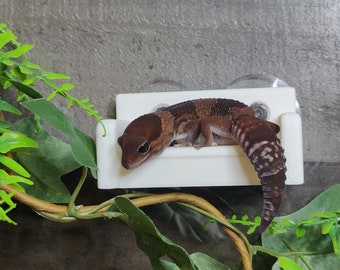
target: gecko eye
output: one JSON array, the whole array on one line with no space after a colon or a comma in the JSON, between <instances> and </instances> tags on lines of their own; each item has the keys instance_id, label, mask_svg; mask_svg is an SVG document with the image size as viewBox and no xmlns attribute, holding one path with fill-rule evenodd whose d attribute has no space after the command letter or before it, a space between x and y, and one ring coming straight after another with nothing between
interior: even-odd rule
<instances>
[{"instance_id":1,"label":"gecko eye","mask_svg":"<svg viewBox=\"0 0 340 270\"><path fill-rule=\"evenodd\" d=\"M147 153L150 149L150 145L149 145L148 141L146 141L140 145L137 150L139 153L143 154Z\"/></svg>"}]
</instances>

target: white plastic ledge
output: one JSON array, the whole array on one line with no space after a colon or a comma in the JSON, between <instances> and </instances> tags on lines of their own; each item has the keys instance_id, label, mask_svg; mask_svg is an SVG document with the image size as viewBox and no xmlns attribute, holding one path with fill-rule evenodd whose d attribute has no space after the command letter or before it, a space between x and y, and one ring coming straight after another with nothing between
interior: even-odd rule
<instances>
[{"instance_id":1,"label":"white plastic ledge","mask_svg":"<svg viewBox=\"0 0 340 270\"><path fill-rule=\"evenodd\" d=\"M117 120L102 120L108 133L104 138L102 125L98 125L96 134L97 146L98 178L98 188L103 189L126 188L171 187L218 186L228 186L259 185L260 183L257 175L247 156L238 145L226 146L215 146L202 148L198 150L192 147L169 147L160 155L148 161L132 171L124 169L121 165L121 149L117 142L118 137L122 134L128 123L140 115L151 112L161 104L171 105L186 100L211 97L220 98L232 98L243 102L249 105L255 102L263 102L270 108L270 116L268 120L280 125L281 131L279 135L287 160L287 185L304 184L303 167L301 116L296 112L296 104L295 89L288 87L280 88L261 88L195 91L125 94L117 95L116 103L117 113Z\"/></svg>"}]
</instances>

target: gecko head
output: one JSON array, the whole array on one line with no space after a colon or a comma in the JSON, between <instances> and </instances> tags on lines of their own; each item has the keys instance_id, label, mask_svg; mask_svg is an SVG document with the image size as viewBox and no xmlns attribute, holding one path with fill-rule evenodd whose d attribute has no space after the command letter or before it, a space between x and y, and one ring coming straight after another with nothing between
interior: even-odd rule
<instances>
[{"instance_id":1,"label":"gecko head","mask_svg":"<svg viewBox=\"0 0 340 270\"><path fill-rule=\"evenodd\" d=\"M163 139L164 133L162 127L162 120L160 115L152 113L141 116L130 123L125 130L122 136L118 137L118 142L122 150L122 158L121 162L123 167L127 169L133 169L137 167L154 155L163 151L166 146L163 146Z\"/></svg>"}]
</instances>

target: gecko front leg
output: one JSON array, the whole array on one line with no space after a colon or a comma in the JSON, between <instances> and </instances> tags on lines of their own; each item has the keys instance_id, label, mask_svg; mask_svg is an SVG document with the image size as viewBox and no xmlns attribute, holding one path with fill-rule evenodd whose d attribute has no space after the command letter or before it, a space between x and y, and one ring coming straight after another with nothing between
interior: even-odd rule
<instances>
[{"instance_id":1,"label":"gecko front leg","mask_svg":"<svg viewBox=\"0 0 340 270\"><path fill-rule=\"evenodd\" d=\"M226 116L217 116L207 117L200 120L200 134L203 136L204 140L201 144L201 141L194 145L198 149L202 147L210 146L220 144L235 144L233 137L230 130L232 121L231 120L231 114Z\"/></svg>"}]
</instances>

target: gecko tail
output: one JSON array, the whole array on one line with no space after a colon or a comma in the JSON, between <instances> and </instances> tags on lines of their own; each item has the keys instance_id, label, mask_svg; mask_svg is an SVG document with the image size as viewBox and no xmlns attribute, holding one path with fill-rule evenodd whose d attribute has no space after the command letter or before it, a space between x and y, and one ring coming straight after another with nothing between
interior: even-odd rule
<instances>
[{"instance_id":1,"label":"gecko tail","mask_svg":"<svg viewBox=\"0 0 340 270\"><path fill-rule=\"evenodd\" d=\"M260 234L265 231L268 227L276 215L279 210L282 201L285 188L285 182L286 178L285 174L285 170L281 170L281 171L274 175L261 178L261 185L263 193L263 202L262 217L260 226L258 230Z\"/></svg>"},{"instance_id":2,"label":"gecko tail","mask_svg":"<svg viewBox=\"0 0 340 270\"><path fill-rule=\"evenodd\" d=\"M264 120L256 118L250 115L240 115L233 118L233 123L231 127L231 131L236 141L243 149L249 158L259 176L263 193L263 198L262 217L259 232L265 231L279 210L282 200L285 187L286 174L285 176L286 169L284 151L279 140L276 136L277 130L275 129ZM238 113L235 108L234 112Z\"/></svg>"}]
</instances>

